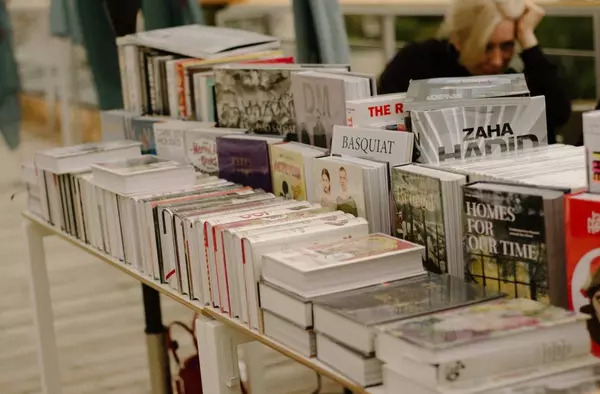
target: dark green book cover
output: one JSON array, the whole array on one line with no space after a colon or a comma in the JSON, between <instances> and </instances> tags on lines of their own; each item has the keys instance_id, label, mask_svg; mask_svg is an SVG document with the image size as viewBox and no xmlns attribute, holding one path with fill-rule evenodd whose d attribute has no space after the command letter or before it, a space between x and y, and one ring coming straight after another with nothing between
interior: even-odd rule
<instances>
[{"instance_id":1,"label":"dark green book cover","mask_svg":"<svg viewBox=\"0 0 600 394\"><path fill-rule=\"evenodd\" d=\"M544 199L539 196L471 188L467 185L463 189L463 242L465 253L465 276L468 280L515 297L522 297L549 303L547 261L544 210Z\"/></svg>"},{"instance_id":2,"label":"dark green book cover","mask_svg":"<svg viewBox=\"0 0 600 394\"><path fill-rule=\"evenodd\" d=\"M400 167L393 168L392 187L395 206L395 234L398 238L425 246L424 267L428 271L440 274L448 272L448 263L446 247L446 239L442 198L441 181L437 179L405 171Z\"/></svg>"}]
</instances>

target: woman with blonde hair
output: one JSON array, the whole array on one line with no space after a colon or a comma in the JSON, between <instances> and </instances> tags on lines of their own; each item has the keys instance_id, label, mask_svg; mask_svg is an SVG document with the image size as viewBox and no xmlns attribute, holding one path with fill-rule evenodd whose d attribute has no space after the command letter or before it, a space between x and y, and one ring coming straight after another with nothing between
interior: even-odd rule
<instances>
[{"instance_id":1,"label":"woman with blonde hair","mask_svg":"<svg viewBox=\"0 0 600 394\"><path fill-rule=\"evenodd\" d=\"M530 0L453 0L446 15L441 30L444 39L433 39L418 43L408 44L392 59L380 77L378 90L381 94L407 91L410 80L444 77L461 77L473 75L488 75L517 72L509 68L509 64L515 53L517 43L521 50L520 56L524 66L523 72L532 95L544 95L546 100L549 142L555 142L555 129L566 123L571 115L571 104L566 91L566 85L557 68L543 53L534 31L544 15L543 9Z\"/></svg>"}]
</instances>

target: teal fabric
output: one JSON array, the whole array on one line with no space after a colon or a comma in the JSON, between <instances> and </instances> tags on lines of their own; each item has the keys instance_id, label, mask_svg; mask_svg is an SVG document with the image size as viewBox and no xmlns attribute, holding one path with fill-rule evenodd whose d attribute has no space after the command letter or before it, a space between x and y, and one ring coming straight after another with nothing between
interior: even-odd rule
<instances>
[{"instance_id":1,"label":"teal fabric","mask_svg":"<svg viewBox=\"0 0 600 394\"><path fill-rule=\"evenodd\" d=\"M19 99L20 85L19 75L12 44L12 29L5 0L0 0L0 130L8 147L12 150L16 149L20 143L20 128L21 112Z\"/></svg>"},{"instance_id":2,"label":"teal fabric","mask_svg":"<svg viewBox=\"0 0 600 394\"><path fill-rule=\"evenodd\" d=\"M82 44L86 51L89 66L92 72L98 98L98 107L102 110L114 109L123 107L122 94L115 35L107 12L103 0L52 0L51 7L51 31L54 35L71 37L74 41ZM178 26L184 24L202 24L204 20L201 6L196 0L142 0L141 5L146 30L150 30Z\"/></svg>"},{"instance_id":3,"label":"teal fabric","mask_svg":"<svg viewBox=\"0 0 600 394\"><path fill-rule=\"evenodd\" d=\"M301 63L334 64L349 64L350 60L348 40L344 20L337 0L293 0L294 23L297 47L297 61Z\"/></svg>"}]
</instances>

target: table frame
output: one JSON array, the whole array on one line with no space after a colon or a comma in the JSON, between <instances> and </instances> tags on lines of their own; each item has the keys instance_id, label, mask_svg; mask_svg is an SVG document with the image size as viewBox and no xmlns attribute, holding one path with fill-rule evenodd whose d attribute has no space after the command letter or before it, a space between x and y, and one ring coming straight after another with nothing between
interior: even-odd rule
<instances>
[{"instance_id":1,"label":"table frame","mask_svg":"<svg viewBox=\"0 0 600 394\"><path fill-rule=\"evenodd\" d=\"M170 377L165 368L164 360L168 360L164 339L164 328L161 321L159 294L165 295L199 314L196 324L196 330L200 352L200 366L202 374L203 392L213 394L229 394L240 393L240 384L236 346L242 344L247 344L247 353L248 376L255 394L264 393L264 374L260 365L260 344L265 345L319 373L337 382L353 393L364 394L381 394L385 392L383 386L365 389L335 371L314 358L308 358L284 345L249 328L237 320L224 315L214 308L202 305L197 301L186 298L167 286L141 274L133 268L72 236L65 233L33 214L24 211L24 227L28 242L29 256L29 273L38 346L38 361L41 373L42 389L43 394L61 394L59 363L44 243L44 237L57 236L102 261L118 269L141 283L143 288L146 317L146 334L157 335L159 339L148 337L148 351L153 393L169 393L171 389Z\"/></svg>"}]
</instances>

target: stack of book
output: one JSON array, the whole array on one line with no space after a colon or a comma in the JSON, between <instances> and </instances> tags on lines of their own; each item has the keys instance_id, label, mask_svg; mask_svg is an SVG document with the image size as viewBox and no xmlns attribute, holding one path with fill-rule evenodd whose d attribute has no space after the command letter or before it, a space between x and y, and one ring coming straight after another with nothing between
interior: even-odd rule
<instances>
[{"instance_id":1,"label":"stack of book","mask_svg":"<svg viewBox=\"0 0 600 394\"><path fill-rule=\"evenodd\" d=\"M84 192L87 174L91 171L90 165L96 162L113 160L125 158L137 158L141 156L140 143L133 141L117 141L104 143L94 143L50 149L36 153L35 164L41 199L42 218L60 229L82 240L87 240L88 235L85 229L85 219L83 215L82 202L87 199L80 196Z\"/></svg>"},{"instance_id":2,"label":"stack of book","mask_svg":"<svg viewBox=\"0 0 600 394\"><path fill-rule=\"evenodd\" d=\"M125 110L138 114L163 115L174 118L193 119L205 121L215 121L213 86L215 82L213 69L215 65L237 62L275 61L290 63L293 59L283 57L278 40L269 36L233 29L196 25L187 25L178 27L141 32L117 39Z\"/></svg>"},{"instance_id":3,"label":"stack of book","mask_svg":"<svg viewBox=\"0 0 600 394\"><path fill-rule=\"evenodd\" d=\"M381 327L376 340L376 356L385 363L383 375L384 384L388 393L396 393L399 386L411 393L488 392L490 387L511 383L516 378L534 377L542 371L551 370L557 372L579 366L597 364L597 360L589 355L589 340L586 334L586 318L582 315L527 299L505 299L393 323Z\"/></svg>"},{"instance_id":4,"label":"stack of book","mask_svg":"<svg viewBox=\"0 0 600 394\"><path fill-rule=\"evenodd\" d=\"M313 320L310 300L317 297L374 285L385 282L422 275L423 271L420 255L422 247L384 234L371 234L362 236L348 236L342 240L327 242L323 239L311 246L293 248L263 255L263 263L261 291L266 292L266 296L261 293L265 334L291 347L307 356L314 356L317 352L315 332L311 329Z\"/></svg>"},{"instance_id":5,"label":"stack of book","mask_svg":"<svg viewBox=\"0 0 600 394\"><path fill-rule=\"evenodd\" d=\"M314 330L317 334L317 358L364 387L382 383L382 363L379 356L375 351L375 338L378 331L376 327L394 322L500 298L501 294L468 284L461 280L447 275L428 274L416 277L316 298L313 301Z\"/></svg>"}]
</instances>

